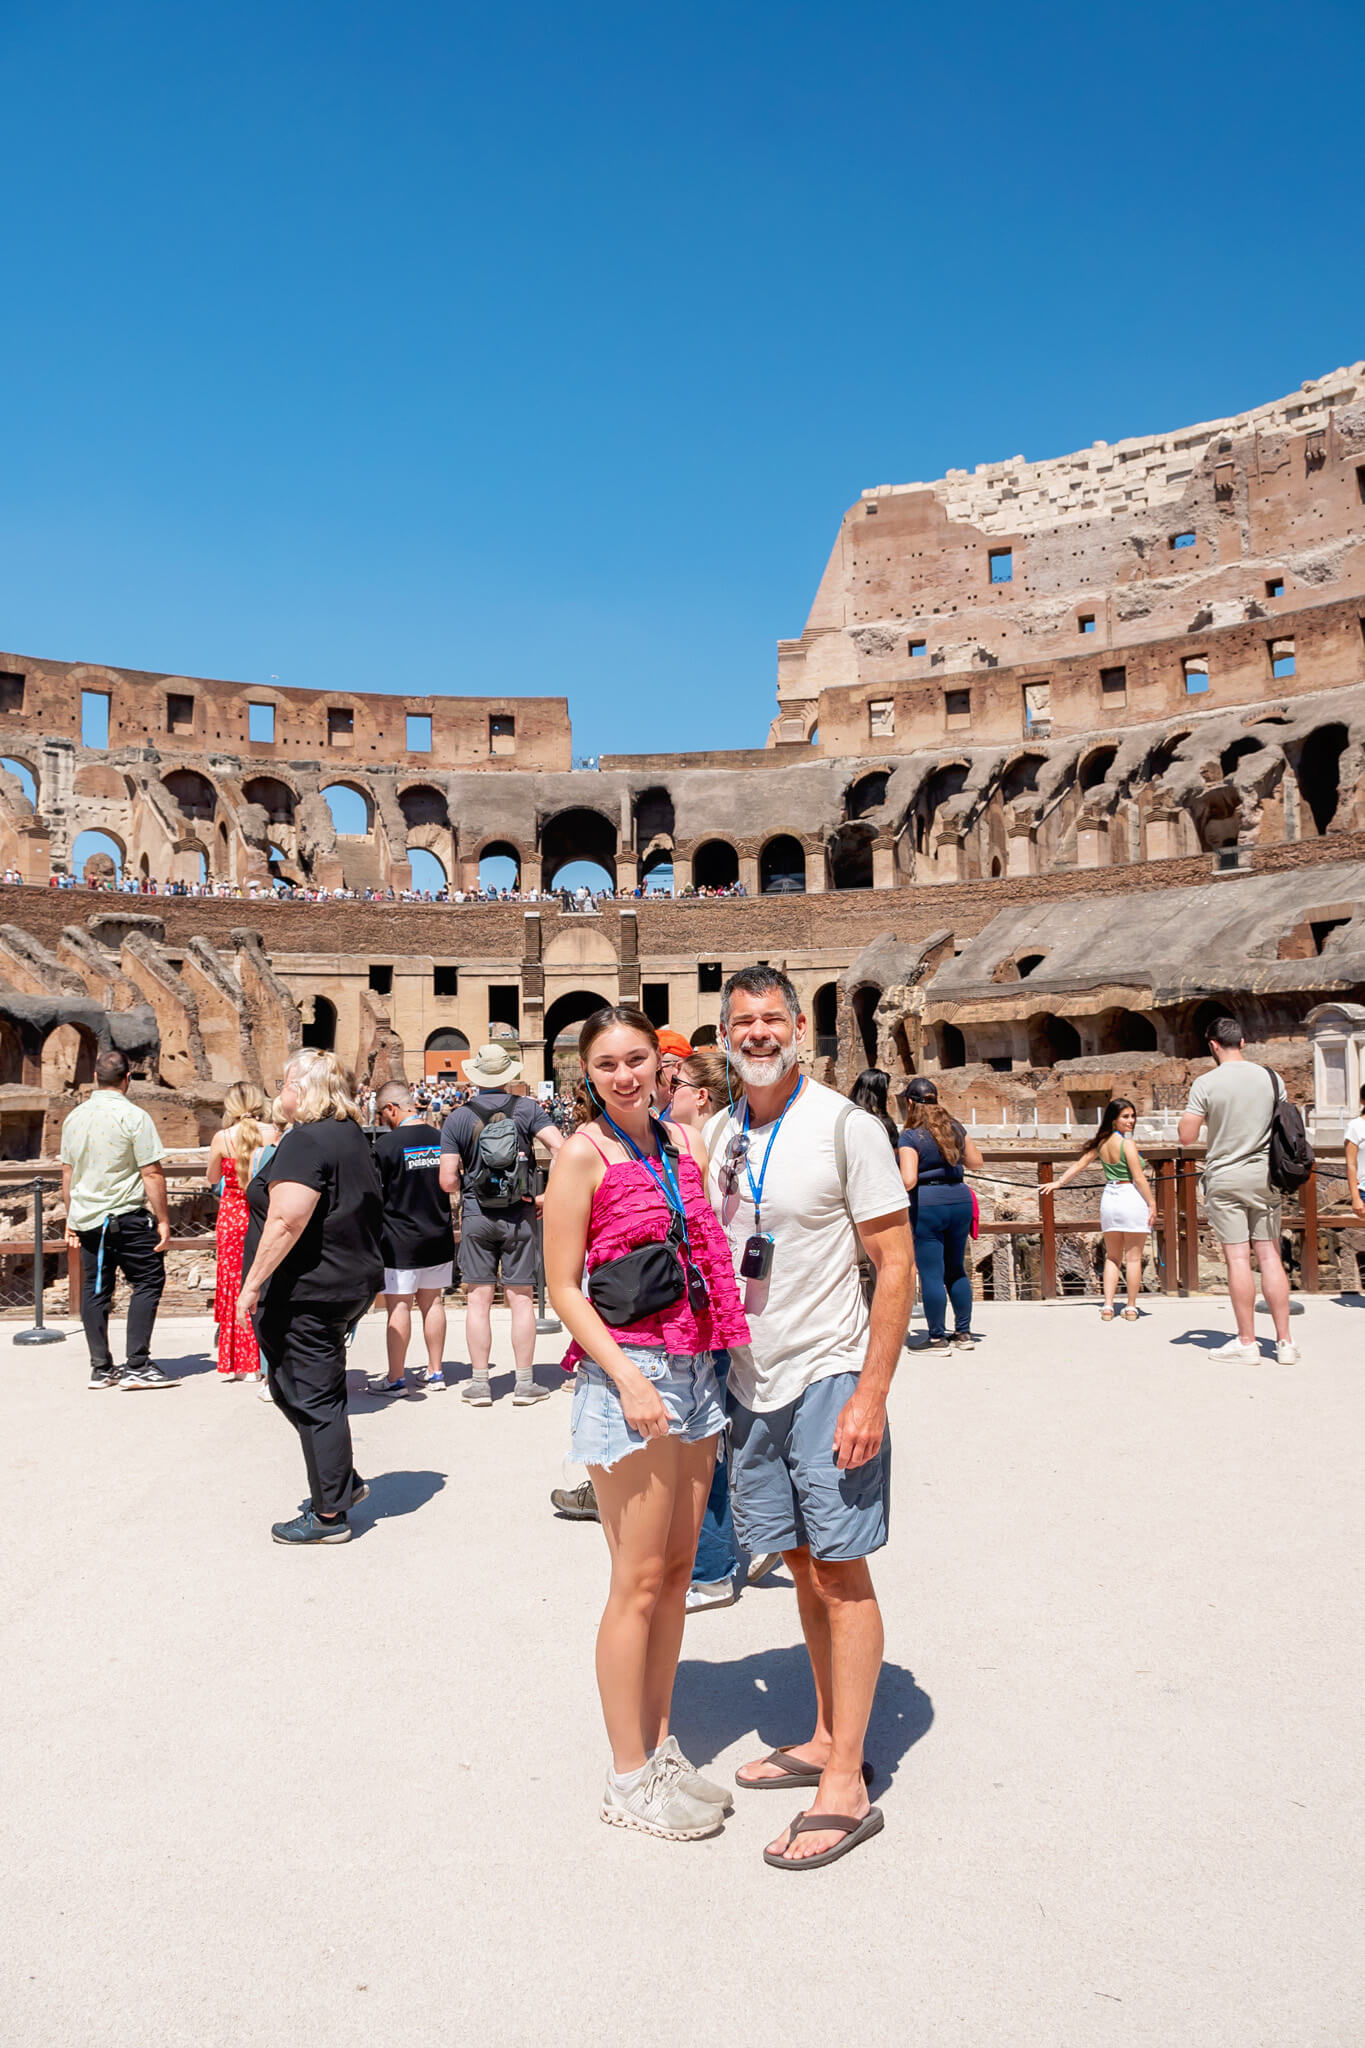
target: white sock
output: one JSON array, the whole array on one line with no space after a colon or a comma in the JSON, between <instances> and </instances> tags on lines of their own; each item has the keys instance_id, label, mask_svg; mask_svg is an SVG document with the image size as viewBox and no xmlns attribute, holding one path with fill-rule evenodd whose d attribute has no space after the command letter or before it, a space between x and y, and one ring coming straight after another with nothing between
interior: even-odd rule
<instances>
[{"instance_id":1,"label":"white sock","mask_svg":"<svg viewBox=\"0 0 1365 2048\"><path fill-rule=\"evenodd\" d=\"M649 1768L649 1760L636 1770L625 1774L619 1774L613 1769L609 1774L613 1789L624 1796L629 1796L642 1782Z\"/></svg>"}]
</instances>

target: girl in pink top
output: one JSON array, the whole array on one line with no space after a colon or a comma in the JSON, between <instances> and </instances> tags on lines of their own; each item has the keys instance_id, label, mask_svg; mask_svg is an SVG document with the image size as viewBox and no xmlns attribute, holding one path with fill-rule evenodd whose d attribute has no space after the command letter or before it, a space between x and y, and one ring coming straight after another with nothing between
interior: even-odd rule
<instances>
[{"instance_id":1,"label":"girl in pink top","mask_svg":"<svg viewBox=\"0 0 1365 2048\"><path fill-rule=\"evenodd\" d=\"M560 1150L545 1198L544 1258L548 1293L572 1340L564 1363L577 1366L572 1425L572 1455L589 1468L611 1557L611 1583L597 1641L597 1677L613 1758L600 1815L605 1821L672 1839L692 1839L720 1828L730 1796L693 1771L668 1729L693 1559L725 1418L711 1353L750 1341L727 1243L705 1193L706 1150L699 1135L678 1124L662 1125L650 1113L658 1082L659 1044L648 1018L630 1006L600 1009L585 1024L578 1040L588 1099L588 1119ZM666 1241L681 1241L687 1286L674 1304L624 1326L608 1327L588 1297L584 1275L641 1247Z\"/></svg>"}]
</instances>

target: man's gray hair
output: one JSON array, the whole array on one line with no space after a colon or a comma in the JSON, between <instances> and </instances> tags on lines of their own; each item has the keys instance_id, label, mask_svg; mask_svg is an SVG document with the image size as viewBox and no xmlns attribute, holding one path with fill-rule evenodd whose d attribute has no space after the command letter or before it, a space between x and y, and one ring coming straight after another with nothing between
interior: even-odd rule
<instances>
[{"instance_id":1,"label":"man's gray hair","mask_svg":"<svg viewBox=\"0 0 1365 2048\"><path fill-rule=\"evenodd\" d=\"M727 979L721 991L721 1028L727 1028L734 997L740 994L759 996L780 992L794 1024L801 1013L801 1004L795 986L784 972L765 965L756 965L739 970Z\"/></svg>"},{"instance_id":2,"label":"man's gray hair","mask_svg":"<svg viewBox=\"0 0 1365 2048\"><path fill-rule=\"evenodd\" d=\"M376 1113L386 1107L395 1106L407 1111L413 1107L413 1095L411 1087L406 1081L393 1080L384 1084L378 1091L375 1098L375 1107Z\"/></svg>"}]
</instances>

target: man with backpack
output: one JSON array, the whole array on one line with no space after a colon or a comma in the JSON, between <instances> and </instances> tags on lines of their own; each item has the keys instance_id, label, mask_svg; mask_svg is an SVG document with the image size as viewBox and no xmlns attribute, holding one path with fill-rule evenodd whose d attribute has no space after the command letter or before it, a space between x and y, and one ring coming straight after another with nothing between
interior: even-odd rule
<instances>
[{"instance_id":1,"label":"man with backpack","mask_svg":"<svg viewBox=\"0 0 1365 2048\"><path fill-rule=\"evenodd\" d=\"M499 1271L509 1309L516 1376L513 1405L530 1405L549 1396L534 1380L536 1245L534 1183L534 1143L539 1138L553 1154L563 1143L563 1135L540 1103L526 1096L516 1044L494 1042L462 1065L475 1092L446 1118L441 1135L440 1185L450 1196L462 1193L460 1267L467 1291L466 1330L473 1371L461 1394L471 1405L490 1406L491 1308Z\"/></svg>"},{"instance_id":2,"label":"man with backpack","mask_svg":"<svg viewBox=\"0 0 1365 2048\"><path fill-rule=\"evenodd\" d=\"M1286 1097L1283 1083L1274 1072L1246 1060L1243 1029L1236 1019L1224 1015L1212 1021L1206 1038L1216 1066L1193 1081L1187 1109L1179 1119L1178 1134L1182 1146L1196 1143L1204 1126L1208 1134L1203 1174L1205 1213L1223 1248L1236 1335L1211 1355L1232 1362L1254 1363L1261 1359L1254 1328L1255 1285L1251 1261L1253 1249L1260 1274L1262 1291L1274 1324L1278 1363L1298 1364L1300 1354L1290 1338L1288 1280L1281 1257L1281 1191L1299 1185L1312 1167L1312 1155L1301 1135L1303 1122ZM1294 1148L1307 1155L1307 1169L1301 1173L1283 1155ZM1280 1154L1278 1185L1272 1178L1272 1141Z\"/></svg>"}]
</instances>

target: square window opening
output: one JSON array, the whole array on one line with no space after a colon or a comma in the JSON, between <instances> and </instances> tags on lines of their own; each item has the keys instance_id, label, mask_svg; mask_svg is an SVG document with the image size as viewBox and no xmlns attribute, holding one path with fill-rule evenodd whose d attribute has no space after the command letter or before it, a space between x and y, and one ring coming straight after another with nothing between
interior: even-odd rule
<instances>
[{"instance_id":1,"label":"square window opening","mask_svg":"<svg viewBox=\"0 0 1365 2048\"><path fill-rule=\"evenodd\" d=\"M1269 652L1272 677L1281 678L1293 676L1296 672L1295 643L1293 639L1280 639L1269 642Z\"/></svg>"},{"instance_id":2,"label":"square window opening","mask_svg":"<svg viewBox=\"0 0 1365 2048\"><path fill-rule=\"evenodd\" d=\"M24 705L25 683L25 674L17 672L0 672L0 712L22 713Z\"/></svg>"},{"instance_id":3,"label":"square window opening","mask_svg":"<svg viewBox=\"0 0 1365 2048\"><path fill-rule=\"evenodd\" d=\"M722 964L718 962L704 962L698 961L698 993L718 993L721 989L723 981Z\"/></svg>"},{"instance_id":4,"label":"square window opening","mask_svg":"<svg viewBox=\"0 0 1365 2048\"><path fill-rule=\"evenodd\" d=\"M669 1022L669 987L668 983L647 983L642 983L642 1006L651 1023L658 1029L666 1027Z\"/></svg>"},{"instance_id":5,"label":"square window opening","mask_svg":"<svg viewBox=\"0 0 1365 2048\"><path fill-rule=\"evenodd\" d=\"M406 714L406 744L408 752L420 752L429 753L432 749L432 716L428 714L410 714Z\"/></svg>"},{"instance_id":6,"label":"square window opening","mask_svg":"<svg viewBox=\"0 0 1365 2048\"><path fill-rule=\"evenodd\" d=\"M248 738L253 743L273 744L275 739L276 707L270 703L248 703Z\"/></svg>"},{"instance_id":7,"label":"square window opening","mask_svg":"<svg viewBox=\"0 0 1365 2048\"><path fill-rule=\"evenodd\" d=\"M1126 667L1118 666L1101 670L1100 677L1102 697L1107 700L1111 708L1119 708L1126 700Z\"/></svg>"},{"instance_id":8,"label":"square window opening","mask_svg":"<svg viewBox=\"0 0 1365 2048\"><path fill-rule=\"evenodd\" d=\"M1096 633L1096 615L1079 615L1078 620L1078 630L1082 635Z\"/></svg>"},{"instance_id":9,"label":"square window opening","mask_svg":"<svg viewBox=\"0 0 1365 2048\"><path fill-rule=\"evenodd\" d=\"M170 692L167 696L167 733L174 735L187 735L192 733L194 717L194 698L192 694Z\"/></svg>"},{"instance_id":10,"label":"square window opening","mask_svg":"<svg viewBox=\"0 0 1365 2048\"><path fill-rule=\"evenodd\" d=\"M368 968L368 984L370 991L384 995L392 993L393 968L391 964L372 964Z\"/></svg>"},{"instance_id":11,"label":"square window opening","mask_svg":"<svg viewBox=\"0 0 1365 2048\"><path fill-rule=\"evenodd\" d=\"M106 749L109 744L110 710L111 699L107 693L82 690L81 695L81 742L84 747L95 749Z\"/></svg>"},{"instance_id":12,"label":"square window opening","mask_svg":"<svg viewBox=\"0 0 1365 2048\"><path fill-rule=\"evenodd\" d=\"M998 549L989 551L989 564L990 582L994 585L1009 583L1013 581L1013 564L1012 549Z\"/></svg>"},{"instance_id":13,"label":"square window opening","mask_svg":"<svg viewBox=\"0 0 1365 2048\"><path fill-rule=\"evenodd\" d=\"M329 746L351 746L354 734L354 711L349 707L329 707L327 714L327 734Z\"/></svg>"},{"instance_id":14,"label":"square window opening","mask_svg":"<svg viewBox=\"0 0 1365 2048\"><path fill-rule=\"evenodd\" d=\"M927 654L927 642L923 639L911 639L908 643L908 653L911 658L921 658Z\"/></svg>"},{"instance_id":15,"label":"square window opening","mask_svg":"<svg viewBox=\"0 0 1365 2048\"><path fill-rule=\"evenodd\" d=\"M515 753L515 719L512 715L501 714L489 716L489 750L492 755Z\"/></svg>"},{"instance_id":16,"label":"square window opening","mask_svg":"<svg viewBox=\"0 0 1365 2048\"><path fill-rule=\"evenodd\" d=\"M519 1031L519 989L516 984L506 985L490 985L488 991L490 1028L499 1025L510 1028L513 1032Z\"/></svg>"},{"instance_id":17,"label":"square window opening","mask_svg":"<svg viewBox=\"0 0 1365 2048\"><path fill-rule=\"evenodd\" d=\"M1035 736L1049 732L1051 721L1050 698L1050 681L1046 680L1023 685L1024 729L1026 735Z\"/></svg>"},{"instance_id":18,"label":"square window opening","mask_svg":"<svg viewBox=\"0 0 1365 2048\"><path fill-rule=\"evenodd\" d=\"M437 997L455 997L458 993L458 967L454 965L434 965L433 970L433 995Z\"/></svg>"},{"instance_id":19,"label":"square window opening","mask_svg":"<svg viewBox=\"0 0 1365 2048\"><path fill-rule=\"evenodd\" d=\"M1207 657L1186 657L1182 662L1182 669L1186 694L1198 694L1207 692L1210 688L1209 667Z\"/></svg>"},{"instance_id":20,"label":"square window opening","mask_svg":"<svg viewBox=\"0 0 1365 2048\"><path fill-rule=\"evenodd\" d=\"M1266 580L1265 593L1268 598L1278 598L1284 596L1285 586L1282 578L1272 578Z\"/></svg>"},{"instance_id":21,"label":"square window opening","mask_svg":"<svg viewBox=\"0 0 1365 2048\"><path fill-rule=\"evenodd\" d=\"M959 728L969 724L971 715L971 693L969 689L945 691L945 712L947 725L951 728Z\"/></svg>"},{"instance_id":22,"label":"square window opening","mask_svg":"<svg viewBox=\"0 0 1365 2048\"><path fill-rule=\"evenodd\" d=\"M894 737L894 700L879 700L869 703L869 734L872 739Z\"/></svg>"}]
</instances>

